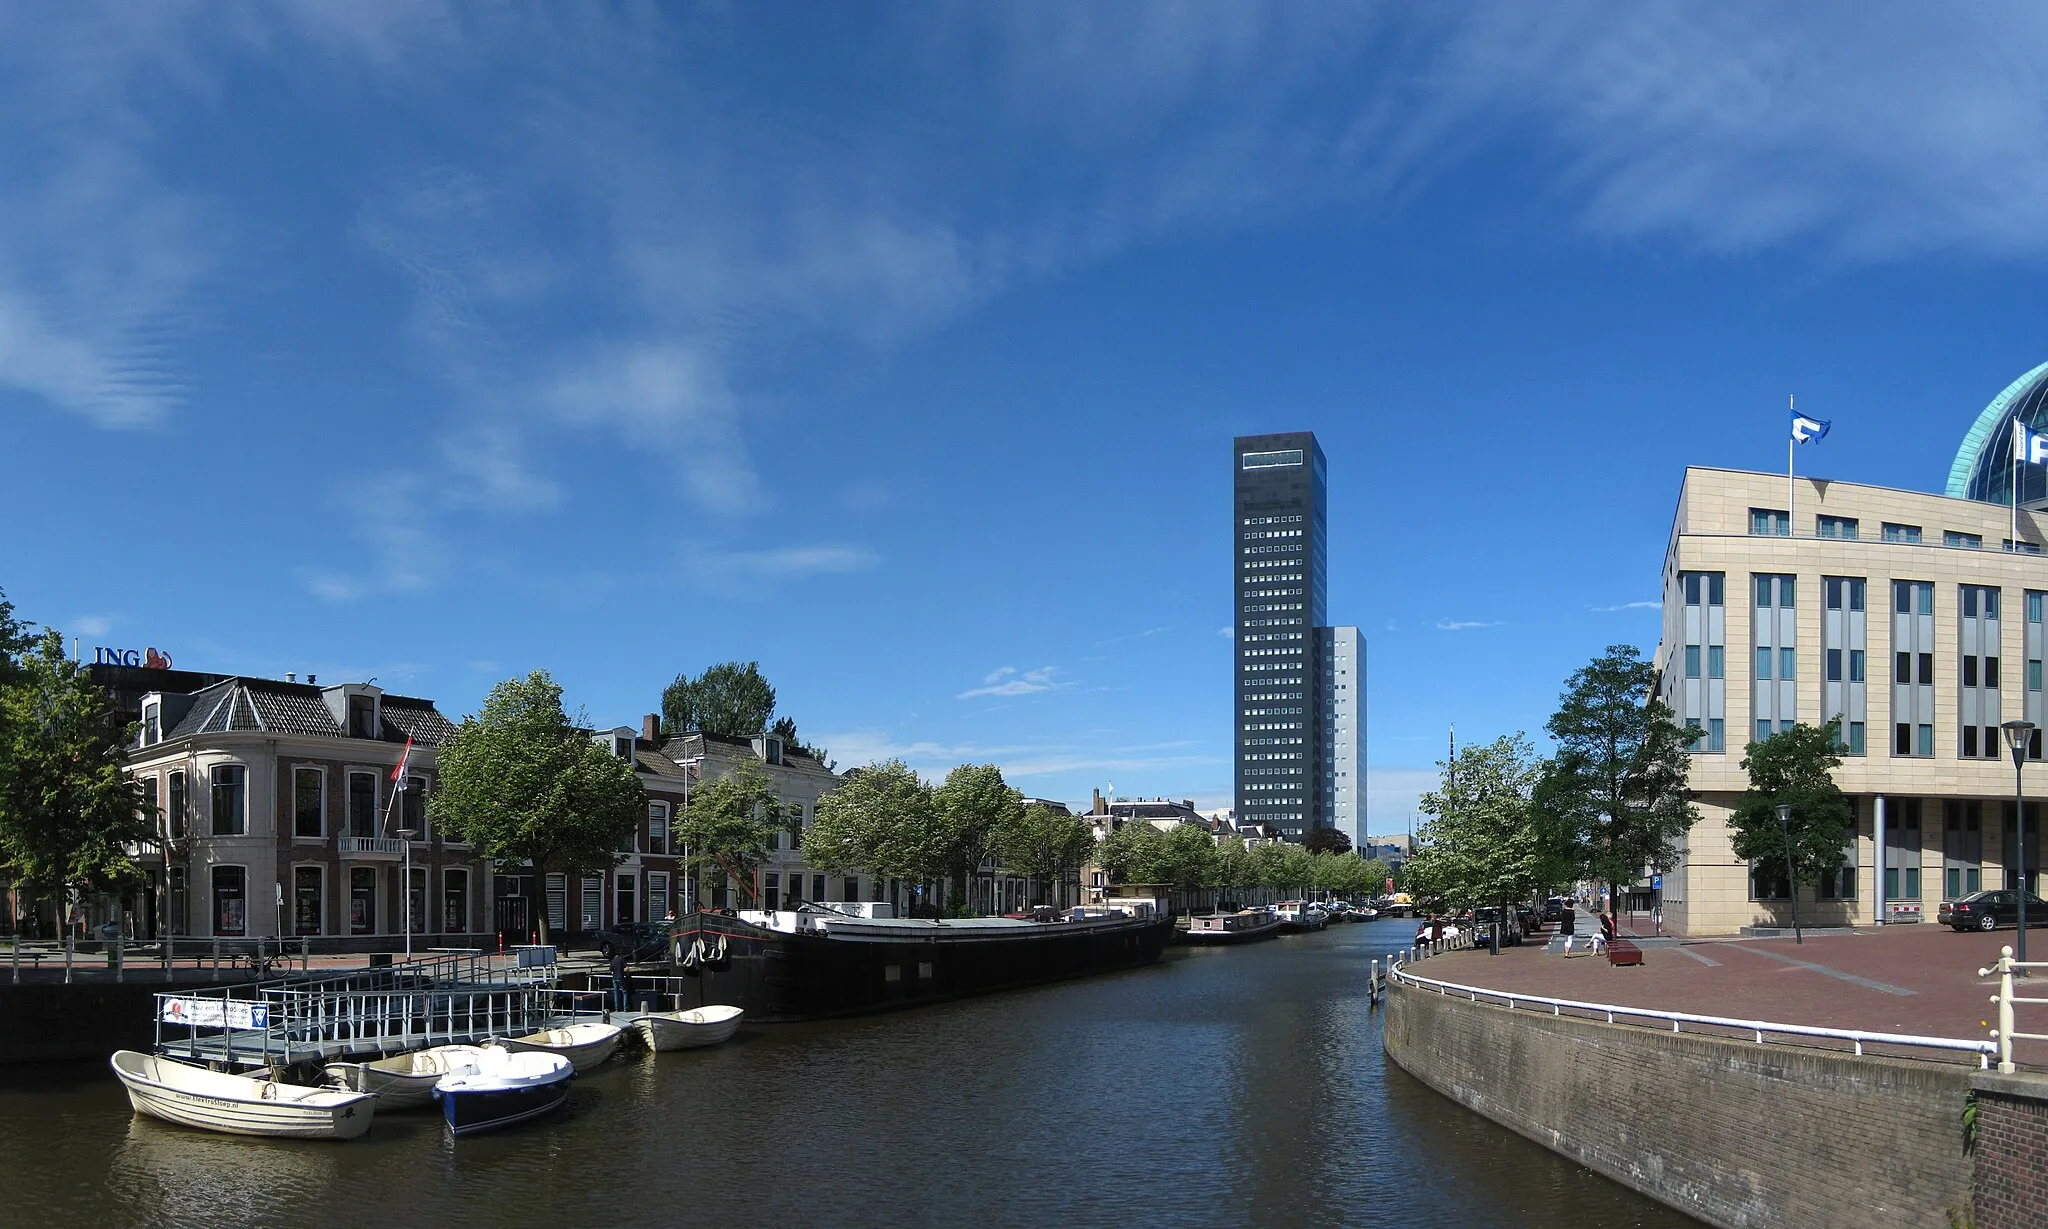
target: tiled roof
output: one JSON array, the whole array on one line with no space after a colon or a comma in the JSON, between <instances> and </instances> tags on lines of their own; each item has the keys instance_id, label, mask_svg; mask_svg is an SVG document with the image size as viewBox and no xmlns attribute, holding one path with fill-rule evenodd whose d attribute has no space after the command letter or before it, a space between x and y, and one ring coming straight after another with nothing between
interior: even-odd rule
<instances>
[{"instance_id":1,"label":"tiled roof","mask_svg":"<svg viewBox=\"0 0 2048 1229\"><path fill-rule=\"evenodd\" d=\"M260 679L232 678L194 693L192 705L178 725L164 735L166 739L226 732L261 731L279 735L338 739L346 737L317 686ZM438 746L457 729L428 700L386 694L382 699L383 741L403 743L407 737L424 746Z\"/></svg>"},{"instance_id":2,"label":"tiled roof","mask_svg":"<svg viewBox=\"0 0 2048 1229\"><path fill-rule=\"evenodd\" d=\"M419 699L386 695L381 702L386 741L403 741L408 735L421 745L437 746L456 732L457 727L436 710L430 701Z\"/></svg>"}]
</instances>

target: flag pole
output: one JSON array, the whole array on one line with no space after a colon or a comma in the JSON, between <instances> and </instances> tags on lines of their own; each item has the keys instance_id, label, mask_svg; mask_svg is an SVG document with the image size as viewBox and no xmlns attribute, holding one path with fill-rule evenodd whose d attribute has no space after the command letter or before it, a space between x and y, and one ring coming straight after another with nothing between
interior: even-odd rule
<instances>
[{"instance_id":1,"label":"flag pole","mask_svg":"<svg viewBox=\"0 0 2048 1229\"><path fill-rule=\"evenodd\" d=\"M1788 489L1787 536L1792 536L1793 530L1796 495L1794 476L1794 449L1797 441L1788 432ZM1796 398L1792 395L1788 395L1788 409L1796 414Z\"/></svg>"},{"instance_id":2,"label":"flag pole","mask_svg":"<svg viewBox=\"0 0 2048 1229\"><path fill-rule=\"evenodd\" d=\"M2019 500L2020 464L2023 436L2023 426L2016 415L2010 447L2012 457L2011 502L2011 523L2010 552L2018 554L2020 549L2020 541L2017 529L2017 516Z\"/></svg>"}]
</instances>

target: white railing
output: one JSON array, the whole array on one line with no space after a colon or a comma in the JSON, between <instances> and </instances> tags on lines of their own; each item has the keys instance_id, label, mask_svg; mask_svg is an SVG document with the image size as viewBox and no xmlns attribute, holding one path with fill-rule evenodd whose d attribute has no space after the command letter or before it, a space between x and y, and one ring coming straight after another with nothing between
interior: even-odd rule
<instances>
[{"instance_id":1,"label":"white railing","mask_svg":"<svg viewBox=\"0 0 2048 1229\"><path fill-rule=\"evenodd\" d=\"M404 840L396 838L348 836L337 836L337 853L370 853L400 855L404 850Z\"/></svg>"},{"instance_id":2,"label":"white railing","mask_svg":"<svg viewBox=\"0 0 2048 1229\"><path fill-rule=\"evenodd\" d=\"M1862 1055L1866 1044L1967 1052L1977 1055L1979 1067L1987 1067L1998 1048L1993 1042L1968 1039L1929 1037L1748 1020L1594 1003L1496 990L1422 978L1408 971L1396 957L1390 955L1389 975L1396 980L1445 995L1462 994L1474 1002L1498 1001L1514 1011L1518 1005L1549 1009L1553 1017L1569 1012L1604 1018L1607 1023L1640 1026L1640 1020L1670 1024L1669 1032L1681 1033L1684 1025L1734 1030L1752 1035L1757 1044L1766 1044L1773 1036L1814 1038L1850 1042L1856 1055Z\"/></svg>"},{"instance_id":3,"label":"white railing","mask_svg":"<svg viewBox=\"0 0 2048 1229\"><path fill-rule=\"evenodd\" d=\"M2026 976L2025 970L2048 968L2048 962L2017 962L2012 946L2000 948L2000 958L1992 967L1978 969L1978 977L1985 977L1995 972L1999 974L1999 992L1989 998L1997 1007L1997 1026L1991 1033L1997 1057L1997 1068L2002 1074L2016 1071L2012 1058L2012 1043L2015 1039L2048 1041L2048 1034L2020 1032L2015 1030L2015 1004L2048 1005L2048 998L2017 997L2014 993L2014 971Z\"/></svg>"}]
</instances>

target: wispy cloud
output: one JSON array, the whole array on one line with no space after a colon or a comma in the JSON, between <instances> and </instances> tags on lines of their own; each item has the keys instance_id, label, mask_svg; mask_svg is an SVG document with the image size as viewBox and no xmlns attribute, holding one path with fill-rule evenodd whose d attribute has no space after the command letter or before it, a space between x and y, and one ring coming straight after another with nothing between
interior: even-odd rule
<instances>
[{"instance_id":1,"label":"wispy cloud","mask_svg":"<svg viewBox=\"0 0 2048 1229\"><path fill-rule=\"evenodd\" d=\"M957 699L967 699L981 697L1010 697L1062 690L1072 686L1071 682L1060 680L1057 676L1062 672L1056 667L1048 666L1030 670L1020 671L1012 666L1003 666L985 676L983 686L958 693Z\"/></svg>"},{"instance_id":2,"label":"wispy cloud","mask_svg":"<svg viewBox=\"0 0 2048 1229\"><path fill-rule=\"evenodd\" d=\"M1450 631L1454 632L1468 630L1491 628L1504 625L1503 621L1445 620L1440 620L1435 625L1438 630Z\"/></svg>"},{"instance_id":3,"label":"wispy cloud","mask_svg":"<svg viewBox=\"0 0 2048 1229\"><path fill-rule=\"evenodd\" d=\"M1605 613L1644 609L1661 609L1661 602L1654 600L1642 600L1613 605L1588 607L1590 611Z\"/></svg>"},{"instance_id":4,"label":"wispy cloud","mask_svg":"<svg viewBox=\"0 0 2048 1229\"><path fill-rule=\"evenodd\" d=\"M115 621L112 616L96 615L79 615L72 619L67 630L78 636L89 637L98 637L107 635L111 630Z\"/></svg>"},{"instance_id":5,"label":"wispy cloud","mask_svg":"<svg viewBox=\"0 0 2048 1229\"><path fill-rule=\"evenodd\" d=\"M770 580L794 579L811 576L845 574L868 570L878 565L882 556L866 548L837 544L820 544L755 550L705 551L693 556L698 567L707 571L736 572L751 578Z\"/></svg>"}]
</instances>

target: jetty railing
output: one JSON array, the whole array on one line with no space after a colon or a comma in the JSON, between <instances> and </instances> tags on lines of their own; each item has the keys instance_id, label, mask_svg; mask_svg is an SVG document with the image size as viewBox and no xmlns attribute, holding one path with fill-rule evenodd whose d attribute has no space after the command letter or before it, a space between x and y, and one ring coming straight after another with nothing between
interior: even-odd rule
<instances>
[{"instance_id":1,"label":"jetty railing","mask_svg":"<svg viewBox=\"0 0 2048 1229\"><path fill-rule=\"evenodd\" d=\"M2000 948L2000 957L1991 967L1978 969L1978 977L1986 977L1995 972L1999 975L1998 991L1988 1000L1997 1005L1997 1027L1990 1032L1997 1057L1997 1071L2010 1074L2016 1070L2012 1057L2012 1044L2015 1039L2048 1041L2048 1034L2016 1031L2014 1006L2021 1004L2034 1005L2048 1005L2048 998L2022 997L2015 994L2015 973L2024 978L2029 970L2048 969L2048 962L2021 962L2014 959L2014 949L2008 945Z\"/></svg>"},{"instance_id":2,"label":"jetty railing","mask_svg":"<svg viewBox=\"0 0 2048 1229\"><path fill-rule=\"evenodd\" d=\"M1849 1043L1856 1055L1863 1055L1868 1044L1975 1054L1979 1067L1988 1067L1998 1047L1992 1042L1973 1039L1931 1037L1750 1020L1596 1003L1491 989L1421 977L1409 971L1397 954L1389 954L1389 976L1394 980L1448 996L1462 995L1474 1002L1494 1002L1514 1011L1520 1007L1549 1010L1554 1017L1569 1012L1580 1018L1603 1018L1607 1023L1649 1028L1648 1022L1669 1026L1669 1033L1681 1033L1686 1025L1749 1034L1758 1045L1771 1044L1774 1038L1823 1039Z\"/></svg>"},{"instance_id":3,"label":"jetty railing","mask_svg":"<svg viewBox=\"0 0 2048 1229\"><path fill-rule=\"evenodd\" d=\"M489 956L475 951L444 952L419 960L193 991L155 994L156 1051L241 1065L273 1065L354 1053L476 1041L486 1036L523 1034L561 1013L552 986L557 977L551 949L533 949L542 955Z\"/></svg>"}]
</instances>

